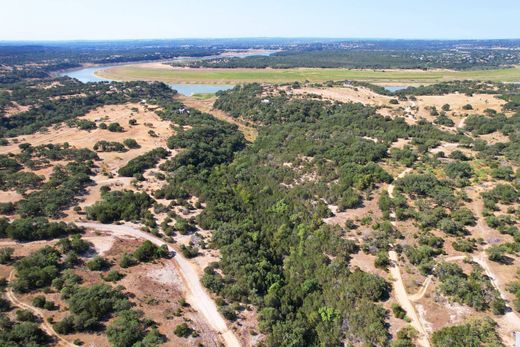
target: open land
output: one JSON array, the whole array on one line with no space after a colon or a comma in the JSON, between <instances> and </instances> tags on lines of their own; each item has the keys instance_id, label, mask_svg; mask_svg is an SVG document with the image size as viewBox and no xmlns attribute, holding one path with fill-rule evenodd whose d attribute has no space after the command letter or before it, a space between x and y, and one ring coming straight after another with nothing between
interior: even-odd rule
<instances>
[{"instance_id":1,"label":"open land","mask_svg":"<svg viewBox=\"0 0 520 347\"><path fill-rule=\"evenodd\" d=\"M403 84L429 84L443 81L458 80L485 80L507 82L520 82L520 68L507 68L482 70L459 71L439 69L425 71L421 70L399 70L395 69L377 70L365 69L367 70L324 68L255 69L249 68L226 69L222 68L176 68L154 63L149 64L123 65L97 71L95 75L105 78L122 81L134 80L161 81L168 83L196 83L219 84L233 84L257 82L264 83L285 83L299 81L322 82L332 80L355 80L386 84L396 83Z\"/></svg>"}]
</instances>

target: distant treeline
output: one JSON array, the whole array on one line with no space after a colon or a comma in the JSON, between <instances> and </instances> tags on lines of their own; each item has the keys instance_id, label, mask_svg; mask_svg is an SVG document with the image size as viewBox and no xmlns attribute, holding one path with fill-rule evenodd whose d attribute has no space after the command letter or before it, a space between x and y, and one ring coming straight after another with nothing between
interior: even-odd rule
<instances>
[{"instance_id":1,"label":"distant treeline","mask_svg":"<svg viewBox=\"0 0 520 347\"><path fill-rule=\"evenodd\" d=\"M494 68L501 66L511 66L520 63L520 55L511 49L495 50L492 42L483 43L479 41L471 42L449 41L392 41L353 41L330 43L320 43L294 46L269 56L254 56L243 58L222 58L189 62L188 66L197 67L243 68L293 68L297 67L320 68L355 68L380 69L391 68L414 69L446 68L460 70ZM495 45L507 48L518 47L519 41L496 41Z\"/></svg>"}]
</instances>

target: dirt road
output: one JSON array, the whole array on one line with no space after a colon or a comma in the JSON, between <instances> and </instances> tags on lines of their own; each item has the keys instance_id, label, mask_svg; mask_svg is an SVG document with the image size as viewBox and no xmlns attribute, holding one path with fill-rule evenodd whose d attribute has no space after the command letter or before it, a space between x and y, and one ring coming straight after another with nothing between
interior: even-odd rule
<instances>
[{"instance_id":1,"label":"dirt road","mask_svg":"<svg viewBox=\"0 0 520 347\"><path fill-rule=\"evenodd\" d=\"M41 319L41 326L44 331L49 335L56 338L57 346L72 347L76 346L76 345L68 341L56 332L52 326L45 318L44 314L40 309L33 306L25 303L19 300L14 293L11 287L8 287L6 294L7 299L15 306L20 308L25 309L30 311ZM15 270L12 270L9 276L9 281L13 281Z\"/></svg>"},{"instance_id":2,"label":"dirt road","mask_svg":"<svg viewBox=\"0 0 520 347\"><path fill-rule=\"evenodd\" d=\"M410 319L410 323L414 329L416 329L419 334L417 343L421 346L426 347L430 346L428 335L406 291L402 278L400 269L398 265L398 257L396 251L389 251L389 257L392 263L389 270L393 279L394 279L393 286L396 296L396 298L400 306L405 310L407 315Z\"/></svg>"},{"instance_id":3,"label":"dirt road","mask_svg":"<svg viewBox=\"0 0 520 347\"><path fill-rule=\"evenodd\" d=\"M401 178L405 176L414 169L410 168L407 168L401 172L396 178L396 180ZM393 192L394 192L395 187L393 183L389 185L387 190L390 198L394 198Z\"/></svg>"},{"instance_id":4,"label":"dirt road","mask_svg":"<svg viewBox=\"0 0 520 347\"><path fill-rule=\"evenodd\" d=\"M400 269L397 262L398 260L396 251L390 251L389 256L393 264L390 269L390 273L395 280L393 286L396 294L396 298L401 306L406 310L408 316L411 320L411 324L420 334L418 343L423 346L430 346L427 334L421 321L418 316L412 303L412 301L420 300L425 294L433 279L431 275L426 278L421 288L416 294L408 295L402 280ZM500 285L498 278L489 265L486 252L487 244L478 256L473 256L472 260L481 266L493 285L505 300L506 296ZM513 331L520 329L520 317L508 307L507 312L503 316L496 319L501 329L506 332L505 338L509 341L510 336ZM485 239L489 231L488 227L484 221L482 212L484 208L481 201L479 206L471 206L473 211L477 216L477 224L476 228L480 233L481 237ZM444 261L451 261L462 260L466 256L454 256L444 259ZM394 184L390 184L387 189L390 198L394 198ZM396 179L402 178L413 169L407 168L398 175ZM464 126L464 122L460 122L459 126ZM393 220L392 225L396 225Z\"/></svg>"},{"instance_id":5,"label":"dirt road","mask_svg":"<svg viewBox=\"0 0 520 347\"><path fill-rule=\"evenodd\" d=\"M240 347L241 345L234 332L229 329L224 319L219 312L215 303L201 285L196 270L180 253L176 253L172 260L177 264L180 269L180 274L184 281L188 292L186 300L190 305L204 316L208 323L223 339L226 346L231 347ZM91 229L108 232L121 236L130 236L135 238L148 240L157 245L167 245L170 251L175 252L176 250L161 239L153 235L140 230L138 226L130 223L119 225L77 222L76 225Z\"/></svg>"},{"instance_id":6,"label":"dirt road","mask_svg":"<svg viewBox=\"0 0 520 347\"><path fill-rule=\"evenodd\" d=\"M394 280L392 284L399 305L405 310L407 315L411 319L410 323L412 326L419 334L417 343L423 347L430 347L430 343L428 338L428 334L425 329L411 301L411 297L407 293L404 283L402 279L401 272L398 263L398 256L396 252L392 250L393 251L389 251L389 257L392 263L389 270L391 275ZM389 185L387 190L390 198L394 197L393 193L395 188L393 183ZM412 170L412 168L407 168L398 175L396 179L402 178ZM392 221L392 225L395 225L395 221Z\"/></svg>"}]
</instances>

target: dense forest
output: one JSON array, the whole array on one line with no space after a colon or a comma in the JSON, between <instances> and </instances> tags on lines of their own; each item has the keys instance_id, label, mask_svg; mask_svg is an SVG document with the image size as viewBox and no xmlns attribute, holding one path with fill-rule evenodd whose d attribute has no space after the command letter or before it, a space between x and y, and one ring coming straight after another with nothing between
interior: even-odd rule
<instances>
[{"instance_id":1,"label":"dense forest","mask_svg":"<svg viewBox=\"0 0 520 347\"><path fill-rule=\"evenodd\" d=\"M482 68L486 69L502 66L513 66L519 62L520 56L516 52L506 49L498 52L495 48L499 46L512 48L516 45L515 41L414 41L400 41L396 40L378 41L341 41L329 43L313 43L291 46L269 56L254 56L243 58L219 58L189 62L187 66L198 67L239 68L292 68L297 67L322 68L383 69L387 68L420 69L445 68L463 70Z\"/></svg>"}]
</instances>

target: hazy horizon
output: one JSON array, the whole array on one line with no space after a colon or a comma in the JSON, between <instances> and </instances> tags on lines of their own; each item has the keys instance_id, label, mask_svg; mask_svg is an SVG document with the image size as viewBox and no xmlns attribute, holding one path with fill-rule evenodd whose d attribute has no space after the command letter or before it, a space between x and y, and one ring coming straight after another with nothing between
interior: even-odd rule
<instances>
[{"instance_id":1,"label":"hazy horizon","mask_svg":"<svg viewBox=\"0 0 520 347\"><path fill-rule=\"evenodd\" d=\"M330 0L325 2L288 0L283 1L267 0L260 2L245 2L237 0L223 0L218 3L206 0L196 2L157 0L151 0L144 3L138 0L114 0L109 2L100 0L80 1L54 0L19 0L3 3L0 15L0 41L100 41L133 40L186 39L283 38L379 39L456 40L520 39L520 26L515 24L520 14L520 2L512 0L498 0L493 2L478 0L419 2L411 0L402 0L387 2L375 0L353 1Z\"/></svg>"},{"instance_id":2,"label":"hazy horizon","mask_svg":"<svg viewBox=\"0 0 520 347\"><path fill-rule=\"evenodd\" d=\"M133 41L137 42L158 41L209 41L256 40L293 40L310 41L323 42L320 40L335 41L446 41L462 42L467 41L520 41L520 37L502 38L451 38L447 39L443 38L409 38L387 37L322 37L318 36L314 37L278 37L274 36L268 37L263 37L245 36L243 37L191 37L139 38L112 39L108 38L90 39L0 39L0 43L81 43L124 42L129 42Z\"/></svg>"}]
</instances>

